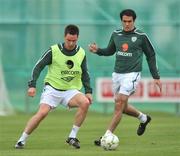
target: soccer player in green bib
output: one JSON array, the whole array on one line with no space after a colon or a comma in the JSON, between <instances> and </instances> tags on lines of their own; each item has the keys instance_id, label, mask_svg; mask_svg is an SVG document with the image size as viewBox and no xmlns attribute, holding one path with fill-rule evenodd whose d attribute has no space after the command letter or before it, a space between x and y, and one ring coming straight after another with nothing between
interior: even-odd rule
<instances>
[{"instance_id":1,"label":"soccer player in green bib","mask_svg":"<svg viewBox=\"0 0 180 156\"><path fill-rule=\"evenodd\" d=\"M30 134L37 128L40 123L48 114L51 110L55 108L59 105L63 105L68 108L74 107L78 107L77 111L75 115L75 120L71 131L66 141L67 143L77 149L81 148L80 147L80 143L77 138L77 134L79 129L86 117L87 112L90 105L92 101L92 89L90 85L90 79L87 67L86 57L85 52L83 48L77 45L77 42L79 34L79 28L75 25L69 25L65 27L64 36L64 43L60 43L52 46L48 49L38 61L33 69L32 74L32 78L28 84L29 88L28 91L28 95L32 97L36 95L36 82L41 72L45 66L48 66L48 71L46 76L44 80L45 85L41 96L39 109L35 115L29 120L22 134L16 144L15 148L19 149L23 148ZM81 93L80 90L84 86L85 94Z\"/></svg>"},{"instance_id":2,"label":"soccer player in green bib","mask_svg":"<svg viewBox=\"0 0 180 156\"><path fill-rule=\"evenodd\" d=\"M155 52L151 43L149 39L146 34L135 27L134 23L136 19L136 14L134 10L130 9L126 9L120 13L120 17L122 24L123 28L114 31L111 36L108 46L105 48L98 48L97 44L93 43L89 45L89 50L93 53L104 56L109 56L115 54L116 59L115 62L114 71L112 74L113 88L115 105L114 114L112 119L104 135L113 133L120 121L123 113L137 118L141 121L137 130L137 135L142 135L145 131L147 124L151 121L151 117L141 112L128 103L129 96L134 93L139 82L141 77L143 54L145 54L148 63L149 69L154 80L154 84L157 85L161 92L162 85L160 79L160 77L156 63ZM94 141L95 145L100 146L100 139Z\"/></svg>"}]
</instances>

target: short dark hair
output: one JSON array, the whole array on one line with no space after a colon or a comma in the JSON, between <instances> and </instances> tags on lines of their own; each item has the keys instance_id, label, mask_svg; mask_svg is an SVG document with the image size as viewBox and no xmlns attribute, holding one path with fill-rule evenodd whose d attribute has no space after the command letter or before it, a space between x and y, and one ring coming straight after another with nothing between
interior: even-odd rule
<instances>
[{"instance_id":1,"label":"short dark hair","mask_svg":"<svg viewBox=\"0 0 180 156\"><path fill-rule=\"evenodd\" d=\"M136 17L136 14L134 10L130 9L126 9L120 12L120 16L121 22L124 15L128 16L132 16L133 17L133 21L135 21Z\"/></svg>"},{"instance_id":2,"label":"short dark hair","mask_svg":"<svg viewBox=\"0 0 180 156\"><path fill-rule=\"evenodd\" d=\"M76 35L78 36L79 34L79 30L78 26L71 24L69 26L68 24L65 28L64 34L66 37L67 34Z\"/></svg>"}]
</instances>

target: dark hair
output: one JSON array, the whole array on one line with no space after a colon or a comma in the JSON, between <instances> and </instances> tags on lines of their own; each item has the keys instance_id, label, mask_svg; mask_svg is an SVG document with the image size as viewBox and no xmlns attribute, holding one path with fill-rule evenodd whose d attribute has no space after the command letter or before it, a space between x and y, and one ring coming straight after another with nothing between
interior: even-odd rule
<instances>
[{"instance_id":1,"label":"dark hair","mask_svg":"<svg viewBox=\"0 0 180 156\"><path fill-rule=\"evenodd\" d=\"M79 29L76 25L70 24L71 25L67 25L64 32L65 37L67 34L76 35L78 36L79 34Z\"/></svg>"},{"instance_id":2,"label":"dark hair","mask_svg":"<svg viewBox=\"0 0 180 156\"><path fill-rule=\"evenodd\" d=\"M132 16L133 17L133 21L135 21L136 17L136 14L134 10L130 9L127 9L123 10L121 13L120 11L120 16L121 22L124 15L128 16Z\"/></svg>"}]
</instances>

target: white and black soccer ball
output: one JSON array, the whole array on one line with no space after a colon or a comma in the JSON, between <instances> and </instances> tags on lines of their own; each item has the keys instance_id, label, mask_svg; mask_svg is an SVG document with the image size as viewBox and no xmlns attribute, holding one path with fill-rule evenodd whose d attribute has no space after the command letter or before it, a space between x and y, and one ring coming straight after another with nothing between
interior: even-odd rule
<instances>
[{"instance_id":1,"label":"white and black soccer ball","mask_svg":"<svg viewBox=\"0 0 180 156\"><path fill-rule=\"evenodd\" d=\"M116 135L111 133L112 134L109 134L102 136L101 141L101 147L106 150L114 150L118 147L119 143L119 139Z\"/></svg>"}]
</instances>

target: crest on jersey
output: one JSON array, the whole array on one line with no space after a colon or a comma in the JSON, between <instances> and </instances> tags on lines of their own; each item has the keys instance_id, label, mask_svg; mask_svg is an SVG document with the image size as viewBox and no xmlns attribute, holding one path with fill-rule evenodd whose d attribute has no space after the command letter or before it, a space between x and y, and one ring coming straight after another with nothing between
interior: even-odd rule
<instances>
[{"instance_id":1,"label":"crest on jersey","mask_svg":"<svg viewBox=\"0 0 180 156\"><path fill-rule=\"evenodd\" d=\"M137 37L133 37L131 38L132 42L135 42L137 39Z\"/></svg>"}]
</instances>

